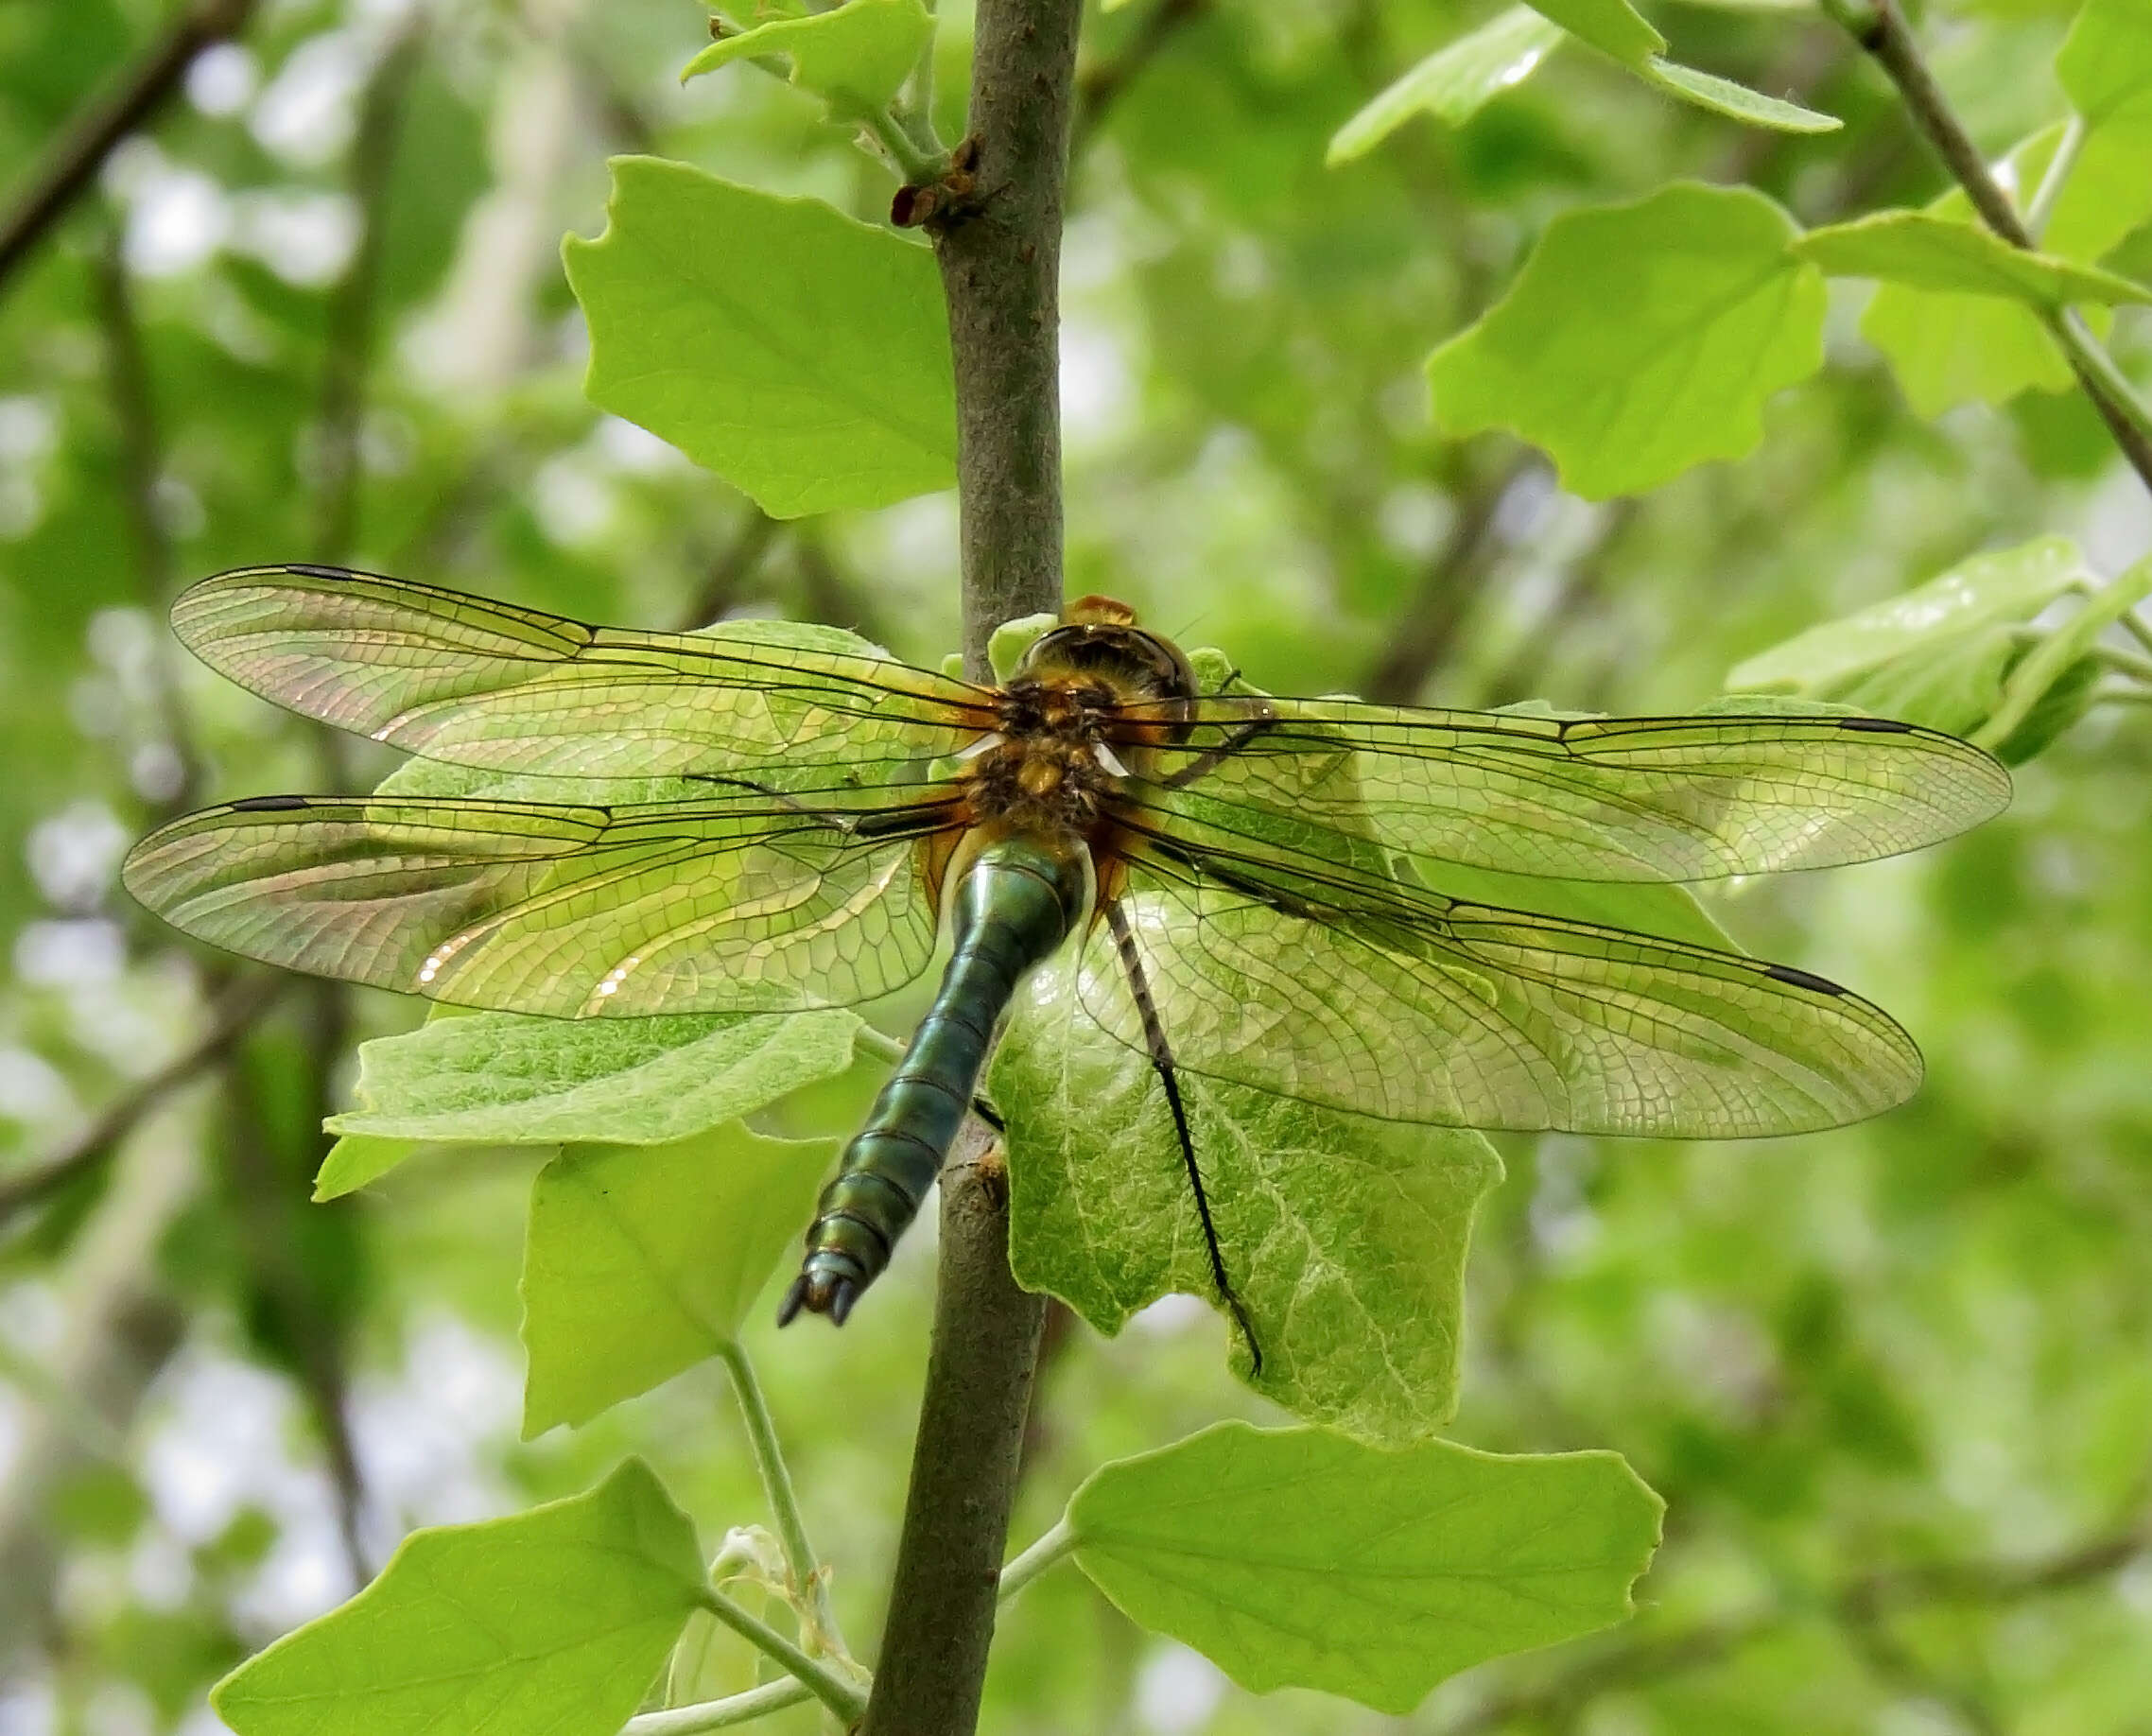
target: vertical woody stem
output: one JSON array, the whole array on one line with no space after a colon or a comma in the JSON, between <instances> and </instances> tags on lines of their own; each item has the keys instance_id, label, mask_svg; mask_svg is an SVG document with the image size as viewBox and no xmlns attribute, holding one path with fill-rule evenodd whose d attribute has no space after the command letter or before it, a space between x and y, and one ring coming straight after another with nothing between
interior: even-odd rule
<instances>
[{"instance_id":1,"label":"vertical woody stem","mask_svg":"<svg viewBox=\"0 0 2152 1736\"><path fill-rule=\"evenodd\" d=\"M1060 607L1062 583L1057 278L1080 0L979 0L969 127L978 143L977 198L936 224L934 237L948 308L958 421L964 645L968 673L985 678L988 635L1004 619ZM1006 1173L985 1128L970 1122L941 1181L941 1256L932 1346L890 1608L863 1736L964 1736L976 1728L1043 1313L1043 1300L1018 1290L1009 1271Z\"/></svg>"}]
</instances>

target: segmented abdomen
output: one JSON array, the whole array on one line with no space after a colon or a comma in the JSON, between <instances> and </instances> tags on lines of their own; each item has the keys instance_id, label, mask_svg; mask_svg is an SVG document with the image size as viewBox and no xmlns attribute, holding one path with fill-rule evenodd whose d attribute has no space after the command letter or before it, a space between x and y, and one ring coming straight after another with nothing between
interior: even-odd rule
<instances>
[{"instance_id":1,"label":"segmented abdomen","mask_svg":"<svg viewBox=\"0 0 2152 1736\"><path fill-rule=\"evenodd\" d=\"M783 1323L803 1310L825 1313L841 1324L862 1291L885 1269L896 1240L912 1220L946 1156L969 1103L998 1020L1025 975L1055 951L1079 918L1085 894L1085 859L1081 844L1018 835L989 843L959 882L951 908L954 949L936 998L821 1197L801 1270L779 1312Z\"/></svg>"}]
</instances>

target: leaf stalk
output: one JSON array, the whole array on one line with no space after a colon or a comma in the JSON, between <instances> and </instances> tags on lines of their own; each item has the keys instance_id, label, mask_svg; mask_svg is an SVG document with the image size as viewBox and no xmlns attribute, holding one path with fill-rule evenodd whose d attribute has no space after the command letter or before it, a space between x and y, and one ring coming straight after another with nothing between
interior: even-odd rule
<instances>
[{"instance_id":1,"label":"leaf stalk","mask_svg":"<svg viewBox=\"0 0 2152 1736\"><path fill-rule=\"evenodd\" d=\"M865 1710L867 1696L863 1691L714 1587L705 1587L698 1597L699 1606L787 1670L807 1692L822 1702L847 1728L858 1721Z\"/></svg>"},{"instance_id":2,"label":"leaf stalk","mask_svg":"<svg viewBox=\"0 0 2152 1736\"><path fill-rule=\"evenodd\" d=\"M1068 1518L1065 1515L1056 1524L1003 1568L998 1582L998 1599L1005 1603L1020 1593L1029 1584L1073 1553L1077 1541Z\"/></svg>"},{"instance_id":3,"label":"leaf stalk","mask_svg":"<svg viewBox=\"0 0 2152 1736\"><path fill-rule=\"evenodd\" d=\"M2099 634L2127 616L2152 590L2152 557L2146 557L2091 598L2076 616L2040 643L2012 671L1996 710L1971 738L1974 744L1992 751L2013 734L2063 672L2080 657L2091 652Z\"/></svg>"},{"instance_id":4,"label":"leaf stalk","mask_svg":"<svg viewBox=\"0 0 2152 1736\"><path fill-rule=\"evenodd\" d=\"M719 1350L742 1415L750 1447L776 1527L796 1598L810 1623L808 1651L827 1651L845 1658L850 1657L828 1596L827 1579L809 1539L798 1496L783 1456L773 1419L752 1363L737 1341L724 1344Z\"/></svg>"}]
</instances>

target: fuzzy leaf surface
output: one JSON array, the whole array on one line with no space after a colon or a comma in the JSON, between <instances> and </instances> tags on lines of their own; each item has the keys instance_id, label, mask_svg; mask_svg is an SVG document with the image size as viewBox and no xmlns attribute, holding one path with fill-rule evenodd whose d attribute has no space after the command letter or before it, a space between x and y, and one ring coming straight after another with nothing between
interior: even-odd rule
<instances>
[{"instance_id":1,"label":"fuzzy leaf surface","mask_svg":"<svg viewBox=\"0 0 2152 1736\"><path fill-rule=\"evenodd\" d=\"M2065 536L2042 536L2012 548L1977 555L1917 587L1807 631L1739 664L1726 678L1728 689L1839 698L1852 682L1899 660L1936 650L1987 627L2029 621L2070 587L2090 576L2075 543Z\"/></svg>"},{"instance_id":2,"label":"fuzzy leaf surface","mask_svg":"<svg viewBox=\"0 0 2152 1736\"><path fill-rule=\"evenodd\" d=\"M751 1114L804 1085L833 1076L849 1067L859 1018L846 1010L828 1010L789 1015L716 1015L638 1019L566 1021L485 1012L429 1023L415 1032L361 1045L357 1108L329 1120L329 1131L373 1138L466 1144L549 1144L577 1141L651 1146L676 1141ZM317 1180L317 1197L331 1198L373 1177L331 1163Z\"/></svg>"},{"instance_id":3,"label":"fuzzy leaf surface","mask_svg":"<svg viewBox=\"0 0 2152 1736\"><path fill-rule=\"evenodd\" d=\"M1463 1266L1475 1207L1501 1174L1501 1163L1482 1135L1355 1117L1183 1072L1180 1082L1229 1276L1253 1317L1264 1355L1257 1389L1301 1415L1370 1441L1393 1444L1424 1438L1453 1410L1461 1326ZM1012 1194L1012 1264L1021 1283L1058 1294L1098 1329L1114 1334L1137 1310L1173 1291L1215 1299L1202 1231L1165 1097L1147 1058L1111 1040L1078 1005L1073 966L1037 971L1022 989L992 1066L991 1091L1008 1121ZM1248 1369L1247 1346L1235 1345L1235 1366Z\"/></svg>"},{"instance_id":4,"label":"fuzzy leaf surface","mask_svg":"<svg viewBox=\"0 0 2152 1736\"><path fill-rule=\"evenodd\" d=\"M1649 82L1681 101L1753 127L1796 134L1818 134L1839 130L1844 123L1836 117L1778 97L1770 96L1737 82L1654 55L1635 68Z\"/></svg>"},{"instance_id":5,"label":"fuzzy leaf surface","mask_svg":"<svg viewBox=\"0 0 2152 1736\"><path fill-rule=\"evenodd\" d=\"M1079 1565L1117 1606L1140 1624L1190 1645L1252 1692L1294 1686L1323 1689L1392 1714L1406 1714L1441 1680L1489 1658L1554 1642L1613 1624L1630 1613L1630 1587L1647 1567L1657 1545L1663 1503L1612 1451L1503 1457L1436 1440L1385 1453L1314 1429L1270 1431L1228 1421L1152 1453L1104 1466L1077 1491L1067 1510Z\"/></svg>"},{"instance_id":6,"label":"fuzzy leaf surface","mask_svg":"<svg viewBox=\"0 0 2152 1736\"><path fill-rule=\"evenodd\" d=\"M683 82L740 59L780 53L790 56L792 81L845 110L884 108L896 95L933 34L933 20L920 0L849 0L835 9L796 18L780 18L713 42L690 61L681 75Z\"/></svg>"},{"instance_id":7,"label":"fuzzy leaf surface","mask_svg":"<svg viewBox=\"0 0 2152 1736\"><path fill-rule=\"evenodd\" d=\"M523 1432L529 1439L557 1423L580 1424L616 1402L651 1388L731 1344L772 1270L799 1235L837 1151L835 1139L772 1139L733 1122L665 1146L570 1145L545 1168L533 1187L523 1277L523 1338L529 1359Z\"/></svg>"},{"instance_id":8,"label":"fuzzy leaf surface","mask_svg":"<svg viewBox=\"0 0 2152 1736\"><path fill-rule=\"evenodd\" d=\"M744 491L774 517L881 506L953 484L955 442L951 365L939 278L928 250L888 230L859 223L817 200L782 197L734 184L683 164L629 156L614 160L607 229L596 241L571 236L563 248L569 282L584 310L592 340L586 391L594 403L649 429Z\"/></svg>"},{"instance_id":9,"label":"fuzzy leaf surface","mask_svg":"<svg viewBox=\"0 0 2152 1736\"><path fill-rule=\"evenodd\" d=\"M1493 97L1525 80L1566 38L1567 32L1536 9L1522 5L1511 7L1474 30L1430 54L1370 100L1337 130L1328 145L1326 161L1334 166L1363 156L1414 116L1425 113L1452 127L1462 126Z\"/></svg>"},{"instance_id":10,"label":"fuzzy leaf surface","mask_svg":"<svg viewBox=\"0 0 2152 1736\"><path fill-rule=\"evenodd\" d=\"M448 1732L487 1731L502 1736L611 1736L634 1710L699 1600L703 1574L693 1526L641 1461L630 1459L590 1492L502 1519L417 1532L406 1539L382 1573L351 1601L277 1641L224 1679L211 1696L214 1709L239 1736L448 1736Z\"/></svg>"},{"instance_id":11,"label":"fuzzy leaf surface","mask_svg":"<svg viewBox=\"0 0 2152 1736\"><path fill-rule=\"evenodd\" d=\"M1642 492L1706 461L1742 457L1762 441L1762 408L1771 394L1813 373L1821 363L1825 290L1821 274L1785 252L1796 230L1785 211L1755 192L1677 182L1636 203L1565 214L1551 223L1509 291L1482 320L1437 349L1427 362L1436 423L1453 436L1505 426L1550 452L1568 489L1590 498Z\"/></svg>"}]
</instances>

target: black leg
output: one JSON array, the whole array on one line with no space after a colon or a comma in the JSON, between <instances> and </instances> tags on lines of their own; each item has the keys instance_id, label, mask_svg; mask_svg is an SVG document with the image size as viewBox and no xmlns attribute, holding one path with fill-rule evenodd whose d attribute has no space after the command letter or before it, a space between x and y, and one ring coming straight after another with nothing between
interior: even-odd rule
<instances>
[{"instance_id":1,"label":"black leg","mask_svg":"<svg viewBox=\"0 0 2152 1736\"><path fill-rule=\"evenodd\" d=\"M1275 715L1265 714L1253 717L1231 732L1219 746L1206 750L1160 781L1167 788L1183 788L1197 781L1242 749L1249 741L1276 725L1280 720Z\"/></svg>"},{"instance_id":2,"label":"black leg","mask_svg":"<svg viewBox=\"0 0 2152 1736\"><path fill-rule=\"evenodd\" d=\"M1251 1351L1251 1375L1261 1375L1262 1352L1249 1314L1229 1279L1194 1150L1191 1132L1179 1086L1176 1066L1158 1016L1132 930L1118 904L1107 904L1105 913L1142 1020L1149 1055L1164 1089L1204 1234L1215 1288L1235 1319Z\"/></svg>"}]
</instances>

